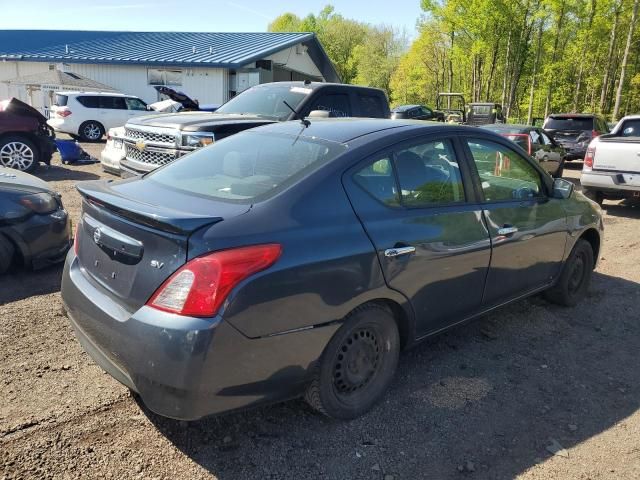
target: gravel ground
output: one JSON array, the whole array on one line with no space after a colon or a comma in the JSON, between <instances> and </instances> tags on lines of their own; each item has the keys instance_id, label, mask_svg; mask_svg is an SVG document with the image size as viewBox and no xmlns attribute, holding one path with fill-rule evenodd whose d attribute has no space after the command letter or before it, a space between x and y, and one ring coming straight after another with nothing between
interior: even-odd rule
<instances>
[{"instance_id":1,"label":"gravel ground","mask_svg":"<svg viewBox=\"0 0 640 480\"><path fill-rule=\"evenodd\" d=\"M124 387L102 372L80 348L62 311L59 291L61 266L37 272L16 271L0 280L0 478L86 478L351 479L624 479L640 479L640 372L637 359L640 343L638 307L640 300L640 207L606 201L606 241L588 299L572 310L553 306L537 297L508 306L487 318L456 328L420 345L402 356L396 381L383 402L364 417L347 423L328 420L298 401L187 423L160 418L139 405ZM106 176L97 165L62 166L58 161L37 173L63 195L65 205L76 221L80 202L74 183ZM578 180L580 164L567 166L565 177ZM102 145L84 145L95 156Z\"/></svg>"}]
</instances>

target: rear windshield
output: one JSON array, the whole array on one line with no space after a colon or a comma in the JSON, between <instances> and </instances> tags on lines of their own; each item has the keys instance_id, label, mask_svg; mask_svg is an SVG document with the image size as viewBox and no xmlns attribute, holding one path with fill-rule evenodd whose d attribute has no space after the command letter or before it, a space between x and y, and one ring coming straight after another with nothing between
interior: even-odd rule
<instances>
[{"instance_id":1,"label":"rear windshield","mask_svg":"<svg viewBox=\"0 0 640 480\"><path fill-rule=\"evenodd\" d=\"M640 137L640 119L638 120L629 120L625 121L620 132L620 136L627 137Z\"/></svg>"},{"instance_id":2,"label":"rear windshield","mask_svg":"<svg viewBox=\"0 0 640 480\"><path fill-rule=\"evenodd\" d=\"M592 118L576 117L565 117L559 118L549 117L544 125L544 129L561 130L593 130L593 125L594 123Z\"/></svg>"},{"instance_id":3,"label":"rear windshield","mask_svg":"<svg viewBox=\"0 0 640 480\"><path fill-rule=\"evenodd\" d=\"M268 117L280 120L286 120L292 113L290 109L286 106L285 101L294 109L312 92L312 89L304 87L293 87L289 85L271 85L267 86L256 86L244 91L240 94L229 101L216 110L217 113L234 114L250 114Z\"/></svg>"},{"instance_id":4,"label":"rear windshield","mask_svg":"<svg viewBox=\"0 0 640 480\"><path fill-rule=\"evenodd\" d=\"M54 105L57 106L64 107L62 106L67 106L68 99L68 95L56 94Z\"/></svg>"},{"instance_id":5,"label":"rear windshield","mask_svg":"<svg viewBox=\"0 0 640 480\"><path fill-rule=\"evenodd\" d=\"M290 135L254 132L247 131L227 138L210 146L198 150L146 176L145 180L156 182L168 188L210 198L238 203L252 203L272 196L298 181L340 155L346 148L343 144Z\"/></svg>"},{"instance_id":6,"label":"rear windshield","mask_svg":"<svg viewBox=\"0 0 640 480\"><path fill-rule=\"evenodd\" d=\"M492 106L490 105L475 105L477 106L472 106L472 112L477 115L490 115L492 111Z\"/></svg>"}]
</instances>

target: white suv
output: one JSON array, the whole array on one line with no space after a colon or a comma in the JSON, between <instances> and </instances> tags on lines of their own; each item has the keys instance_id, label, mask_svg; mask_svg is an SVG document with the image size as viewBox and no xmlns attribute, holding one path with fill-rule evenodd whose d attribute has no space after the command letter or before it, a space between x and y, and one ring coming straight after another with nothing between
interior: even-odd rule
<instances>
[{"instance_id":1,"label":"white suv","mask_svg":"<svg viewBox=\"0 0 640 480\"><path fill-rule=\"evenodd\" d=\"M50 118L47 123L56 131L76 136L85 141L96 141L101 139L105 132L111 128L124 126L131 117L149 114L147 104L135 96L113 93L79 92L56 92L56 100L50 111Z\"/></svg>"}]
</instances>

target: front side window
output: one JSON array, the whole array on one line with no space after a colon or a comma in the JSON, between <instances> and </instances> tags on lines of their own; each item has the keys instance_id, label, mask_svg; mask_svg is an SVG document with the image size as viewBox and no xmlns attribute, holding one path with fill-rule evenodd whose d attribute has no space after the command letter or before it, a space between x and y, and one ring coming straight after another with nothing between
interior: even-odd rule
<instances>
[{"instance_id":1,"label":"front side window","mask_svg":"<svg viewBox=\"0 0 640 480\"><path fill-rule=\"evenodd\" d=\"M329 116L333 118L350 117L352 114L350 104L349 95L340 93L342 94L322 94L316 99L311 102L310 111L320 110L329 112Z\"/></svg>"},{"instance_id":2,"label":"front side window","mask_svg":"<svg viewBox=\"0 0 640 480\"><path fill-rule=\"evenodd\" d=\"M425 107L421 107L420 110L421 117L422 116L432 116L432 111L429 109Z\"/></svg>"},{"instance_id":3,"label":"front side window","mask_svg":"<svg viewBox=\"0 0 640 480\"><path fill-rule=\"evenodd\" d=\"M286 188L340 155L346 148L343 144L293 135L263 133L247 131L228 137L223 141L198 150L144 177L143 181L157 182L168 188L209 198L238 203L250 203L267 198Z\"/></svg>"},{"instance_id":4,"label":"front side window","mask_svg":"<svg viewBox=\"0 0 640 480\"><path fill-rule=\"evenodd\" d=\"M553 145L553 142L548 135L543 132L540 132L540 135L543 141L544 145L549 145L549 146Z\"/></svg>"},{"instance_id":5,"label":"front side window","mask_svg":"<svg viewBox=\"0 0 640 480\"><path fill-rule=\"evenodd\" d=\"M541 178L537 170L525 159L512 150L502 145L486 140L468 140L468 145L471 151L480 179L485 200L489 202L494 201L523 200L532 199L543 195Z\"/></svg>"},{"instance_id":6,"label":"front side window","mask_svg":"<svg viewBox=\"0 0 640 480\"><path fill-rule=\"evenodd\" d=\"M531 132L530 130L530 135L532 144L540 144L542 143L540 137L540 136L537 131L533 130Z\"/></svg>"},{"instance_id":7,"label":"front side window","mask_svg":"<svg viewBox=\"0 0 640 480\"><path fill-rule=\"evenodd\" d=\"M106 109L114 109L123 110L127 109L124 97L101 96L99 99L99 108Z\"/></svg>"},{"instance_id":8,"label":"front side window","mask_svg":"<svg viewBox=\"0 0 640 480\"><path fill-rule=\"evenodd\" d=\"M139 99L137 98L126 97L125 100L128 109L131 110L141 110L146 111L147 109L147 105Z\"/></svg>"}]
</instances>

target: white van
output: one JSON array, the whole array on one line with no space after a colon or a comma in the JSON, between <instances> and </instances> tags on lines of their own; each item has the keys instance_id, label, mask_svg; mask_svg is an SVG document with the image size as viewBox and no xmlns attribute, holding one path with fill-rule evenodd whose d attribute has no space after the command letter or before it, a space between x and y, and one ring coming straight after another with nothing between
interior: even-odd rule
<instances>
[{"instance_id":1,"label":"white van","mask_svg":"<svg viewBox=\"0 0 640 480\"><path fill-rule=\"evenodd\" d=\"M82 92L65 92L56 92L55 104L50 107L50 118L47 123L57 132L61 132L76 136L85 141L99 141L110 128L124 126L131 117L149 114L148 105L138 97L116 93Z\"/></svg>"}]
</instances>

